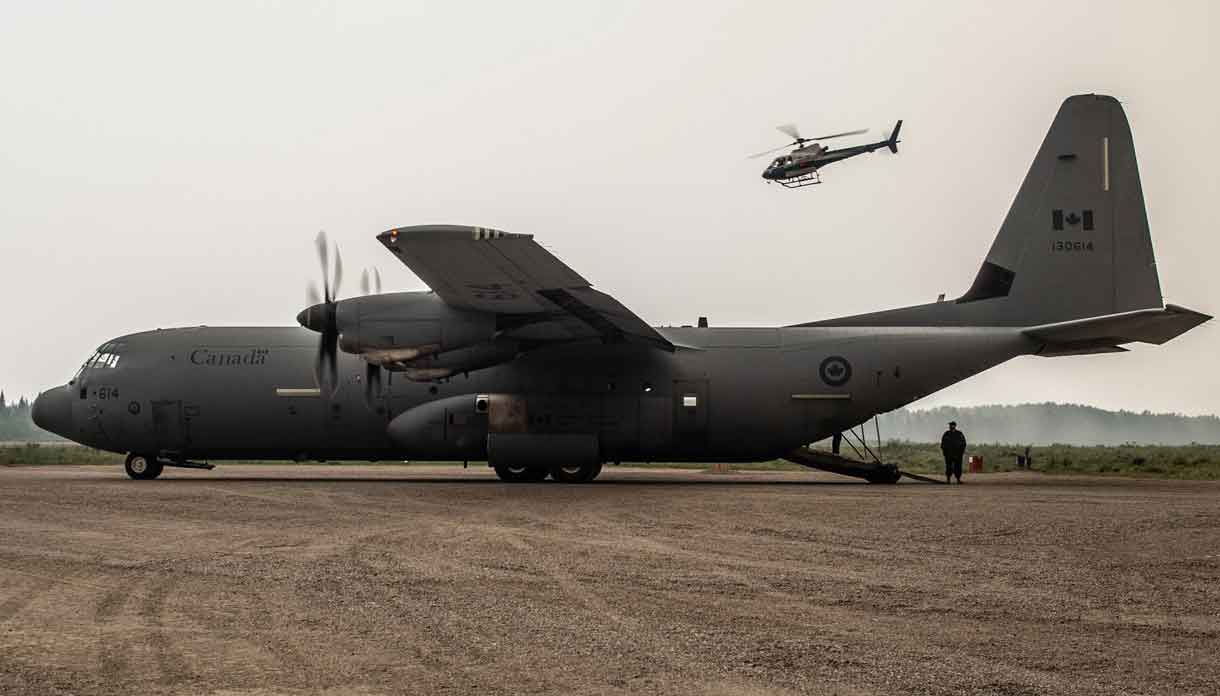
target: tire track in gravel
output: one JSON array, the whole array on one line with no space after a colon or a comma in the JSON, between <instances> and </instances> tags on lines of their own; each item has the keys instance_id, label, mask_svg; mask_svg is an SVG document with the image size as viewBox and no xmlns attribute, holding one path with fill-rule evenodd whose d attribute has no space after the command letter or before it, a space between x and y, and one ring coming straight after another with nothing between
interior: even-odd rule
<instances>
[{"instance_id":1,"label":"tire track in gravel","mask_svg":"<svg viewBox=\"0 0 1220 696\"><path fill-rule=\"evenodd\" d=\"M40 595L45 592L50 582L39 583L27 581L23 583L16 584L10 592L9 596L0 603L0 624L4 623L16 616Z\"/></svg>"},{"instance_id":2,"label":"tire track in gravel","mask_svg":"<svg viewBox=\"0 0 1220 696\"><path fill-rule=\"evenodd\" d=\"M121 584L103 595L94 608L94 620L98 633L97 646L100 664L100 677L108 683L122 682L131 670L127 651L122 648L122 644L116 646L108 639L114 620L120 613L127 602L128 592L126 586Z\"/></svg>"},{"instance_id":3,"label":"tire track in gravel","mask_svg":"<svg viewBox=\"0 0 1220 696\"><path fill-rule=\"evenodd\" d=\"M446 690L458 693L494 692L494 686L478 679L478 669L472 657L482 657L484 652L443 625L449 617L438 621L431 615L419 613L420 605L413 603L404 603L400 600L397 608L412 612L412 620L396 622L396 640L406 645L415 659L414 666L427 673L432 684L450 682ZM345 559L356 567L370 571L362 577L373 577L381 568L367 559L370 554L390 547L395 539L405 532L412 533L415 525L396 525L369 531L350 540L347 546L328 557L331 561ZM460 532L463 526L460 521L449 524L455 532Z\"/></svg>"},{"instance_id":4,"label":"tire track in gravel","mask_svg":"<svg viewBox=\"0 0 1220 696\"><path fill-rule=\"evenodd\" d=\"M139 613L149 628L147 642L154 656L161 673L161 683L170 686L191 680L195 676L190 668L188 661L176 645L177 639L165 630L164 614L167 600L172 589L169 579L162 577L153 577L146 580L152 587L139 609Z\"/></svg>"}]
</instances>

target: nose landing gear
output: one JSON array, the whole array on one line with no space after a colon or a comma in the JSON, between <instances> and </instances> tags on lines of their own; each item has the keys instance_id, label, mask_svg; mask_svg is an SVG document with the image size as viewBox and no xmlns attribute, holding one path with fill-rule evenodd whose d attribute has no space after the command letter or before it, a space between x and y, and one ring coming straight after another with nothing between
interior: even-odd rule
<instances>
[{"instance_id":1,"label":"nose landing gear","mask_svg":"<svg viewBox=\"0 0 1220 696\"><path fill-rule=\"evenodd\" d=\"M149 480L157 478L162 472L164 467L163 463L154 456L143 454L132 453L127 456L125 463L125 471L130 478L137 480Z\"/></svg>"}]
</instances>

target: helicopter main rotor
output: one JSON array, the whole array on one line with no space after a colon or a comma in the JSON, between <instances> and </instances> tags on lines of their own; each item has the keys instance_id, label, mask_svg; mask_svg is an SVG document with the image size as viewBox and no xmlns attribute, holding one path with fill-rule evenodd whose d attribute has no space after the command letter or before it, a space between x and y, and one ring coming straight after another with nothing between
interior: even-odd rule
<instances>
[{"instance_id":1,"label":"helicopter main rotor","mask_svg":"<svg viewBox=\"0 0 1220 696\"><path fill-rule=\"evenodd\" d=\"M870 129L860 129L828 135L809 138L802 137L795 124L781 124L775 128L793 139L791 143L751 155L749 159L761 157L791 147L801 148L807 143L866 133Z\"/></svg>"}]
</instances>

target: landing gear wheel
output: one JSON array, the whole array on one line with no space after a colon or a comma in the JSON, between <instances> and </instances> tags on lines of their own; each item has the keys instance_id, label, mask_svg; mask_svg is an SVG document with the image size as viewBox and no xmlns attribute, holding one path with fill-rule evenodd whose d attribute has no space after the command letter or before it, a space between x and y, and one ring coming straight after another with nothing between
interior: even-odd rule
<instances>
[{"instance_id":1,"label":"landing gear wheel","mask_svg":"<svg viewBox=\"0 0 1220 696\"><path fill-rule=\"evenodd\" d=\"M501 465L497 465L493 467L498 477L503 481L516 483L521 482L540 482L544 480L548 474L548 470L544 468L516 467Z\"/></svg>"},{"instance_id":2,"label":"landing gear wheel","mask_svg":"<svg viewBox=\"0 0 1220 696\"><path fill-rule=\"evenodd\" d=\"M125 467L125 471L130 478L137 480L149 480L157 478L163 472L163 464L154 456L132 453L126 458Z\"/></svg>"},{"instance_id":3,"label":"landing gear wheel","mask_svg":"<svg viewBox=\"0 0 1220 696\"><path fill-rule=\"evenodd\" d=\"M564 483L585 483L594 480L600 473L602 469L602 463L565 466L555 466L550 469L550 475L554 481Z\"/></svg>"}]
</instances>

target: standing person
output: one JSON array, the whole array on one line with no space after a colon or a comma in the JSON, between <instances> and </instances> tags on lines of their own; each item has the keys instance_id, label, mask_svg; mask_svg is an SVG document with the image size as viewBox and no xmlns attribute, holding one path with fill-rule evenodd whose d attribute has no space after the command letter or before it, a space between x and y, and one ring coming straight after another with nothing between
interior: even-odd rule
<instances>
[{"instance_id":1,"label":"standing person","mask_svg":"<svg viewBox=\"0 0 1220 696\"><path fill-rule=\"evenodd\" d=\"M958 484L962 483L962 458L966 449L966 440L963 433L957 429L955 420L948 423L948 430L942 435L941 446L945 461L945 469L946 483L951 483L951 477L956 477Z\"/></svg>"}]
</instances>

